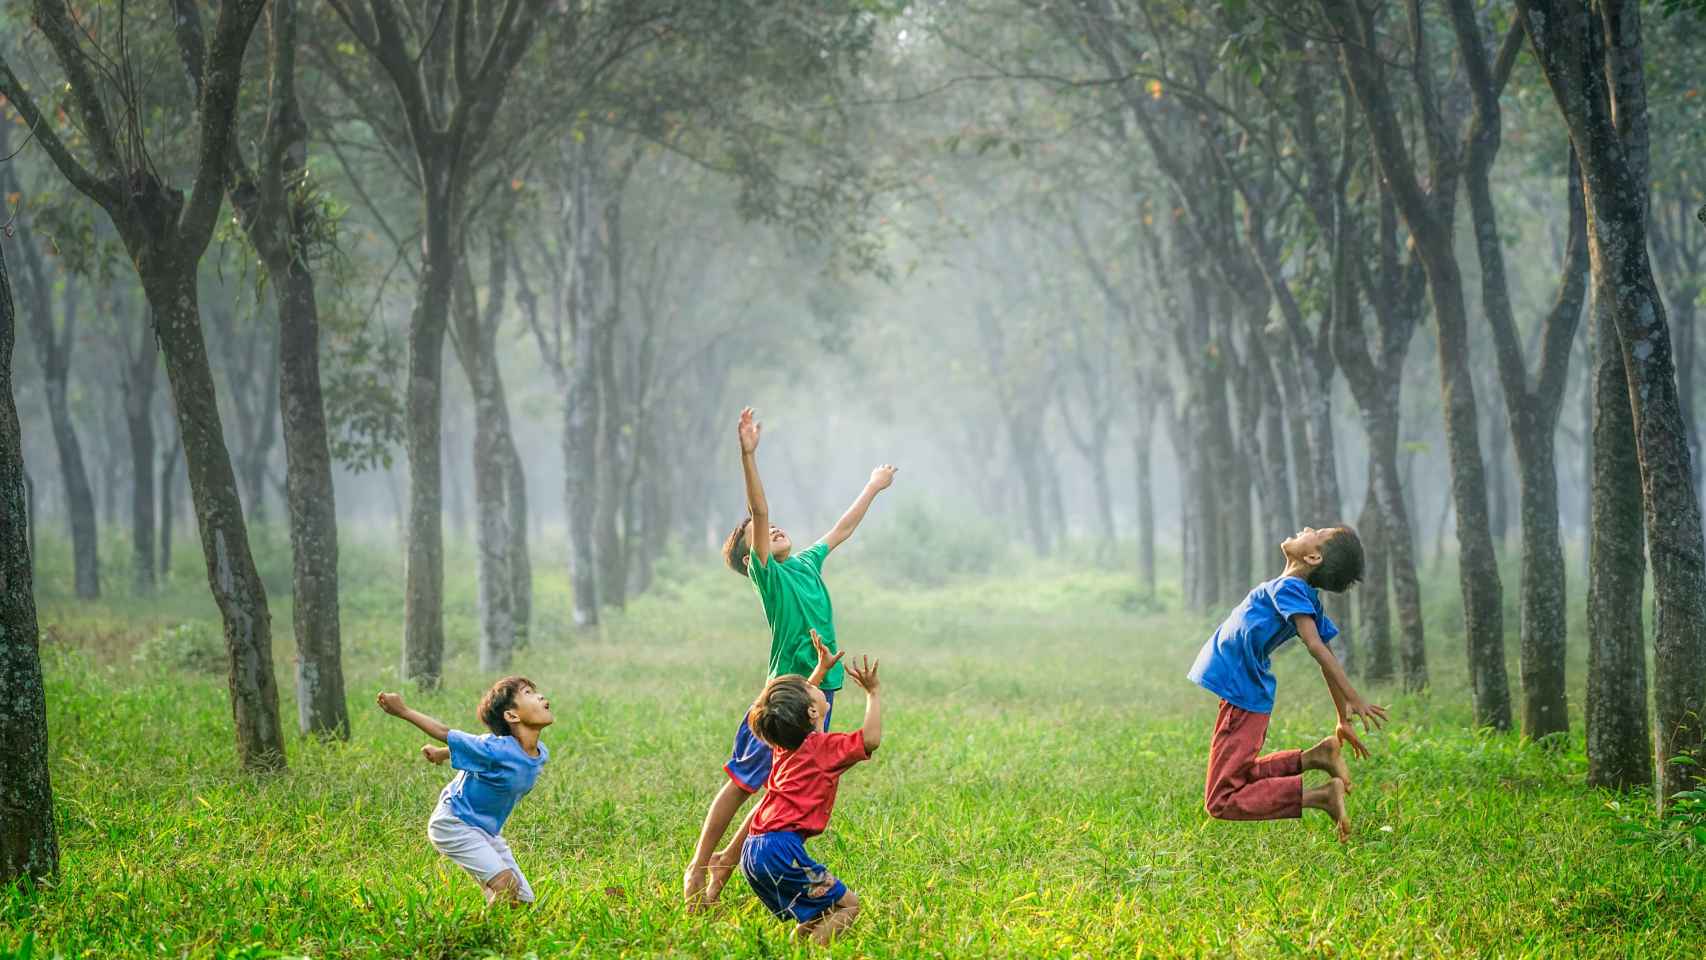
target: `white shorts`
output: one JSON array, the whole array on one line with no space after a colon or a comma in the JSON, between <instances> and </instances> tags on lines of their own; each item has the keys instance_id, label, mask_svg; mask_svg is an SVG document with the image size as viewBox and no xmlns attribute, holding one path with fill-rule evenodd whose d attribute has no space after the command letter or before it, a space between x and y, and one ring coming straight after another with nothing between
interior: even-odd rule
<instances>
[{"instance_id":1,"label":"white shorts","mask_svg":"<svg viewBox=\"0 0 1706 960\"><path fill-rule=\"evenodd\" d=\"M484 887L495 877L506 871L513 871L517 879L516 898L523 902L534 902L535 896L504 839L465 822L452 813L447 802L440 800L429 821L427 832L430 842L439 852L464 869Z\"/></svg>"}]
</instances>

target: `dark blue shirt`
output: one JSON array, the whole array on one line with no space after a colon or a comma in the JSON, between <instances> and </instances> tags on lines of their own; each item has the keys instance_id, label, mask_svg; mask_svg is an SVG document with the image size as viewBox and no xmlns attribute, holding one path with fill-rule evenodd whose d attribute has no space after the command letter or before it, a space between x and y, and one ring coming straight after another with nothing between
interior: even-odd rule
<instances>
[{"instance_id":1,"label":"dark blue shirt","mask_svg":"<svg viewBox=\"0 0 1706 960\"><path fill-rule=\"evenodd\" d=\"M549 754L543 743L537 744L538 756L529 756L514 737L486 734L477 736L451 729L447 737L451 766L462 772L443 790L451 811L460 820L494 835L498 834L519 799L529 792Z\"/></svg>"},{"instance_id":2,"label":"dark blue shirt","mask_svg":"<svg viewBox=\"0 0 1706 960\"><path fill-rule=\"evenodd\" d=\"M1272 713L1277 682L1270 668L1271 654L1298 634L1292 617L1302 614L1313 618L1322 641L1330 641L1340 631L1324 613L1319 593L1300 578L1283 576L1257 585L1220 625L1201 650L1187 677L1240 709L1256 713Z\"/></svg>"}]
</instances>

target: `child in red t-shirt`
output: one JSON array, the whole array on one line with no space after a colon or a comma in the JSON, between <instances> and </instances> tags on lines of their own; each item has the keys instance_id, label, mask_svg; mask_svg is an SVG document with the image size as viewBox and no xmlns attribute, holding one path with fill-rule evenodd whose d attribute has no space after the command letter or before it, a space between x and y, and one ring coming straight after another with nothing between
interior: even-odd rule
<instances>
[{"instance_id":1,"label":"child in red t-shirt","mask_svg":"<svg viewBox=\"0 0 1706 960\"><path fill-rule=\"evenodd\" d=\"M772 679L749 711L749 727L776 751L763 799L745 827L749 832L742 846L741 869L750 887L777 918L796 921L795 935L824 944L851 924L860 910L860 898L806 853L804 841L823 832L829 821L841 773L871 756L881 742L881 709L878 691L877 663L867 658L846 668L846 675L867 692L867 704L862 728L851 733L825 733L828 704L823 692L806 678L790 674Z\"/></svg>"}]
</instances>

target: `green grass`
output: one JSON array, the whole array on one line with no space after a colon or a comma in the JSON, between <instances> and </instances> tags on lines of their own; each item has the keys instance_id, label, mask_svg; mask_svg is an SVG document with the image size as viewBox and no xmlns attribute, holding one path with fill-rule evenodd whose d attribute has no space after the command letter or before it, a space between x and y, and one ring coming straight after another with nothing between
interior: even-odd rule
<instances>
[{"instance_id":1,"label":"green grass","mask_svg":"<svg viewBox=\"0 0 1706 960\"><path fill-rule=\"evenodd\" d=\"M844 648L881 655L889 710L884 750L845 777L831 829L811 849L865 898L866 911L833 953L844 956L1698 956L1706 937L1706 862L1620 842L1610 796L1585 788L1579 713L1568 748L1551 754L1513 738L1470 732L1461 636L1433 630L1433 689L1420 697L1379 688L1394 723L1369 741L1377 755L1355 766L1354 839L1341 847L1324 817L1257 825L1212 822L1201 811L1203 768L1215 701L1182 678L1206 630L1204 617L1146 609L1124 575L1056 566L925 590L888 589L872 571L879 558L852 549L829 570ZM224 678L134 663L136 646L165 626L214 616L191 550L159 598L82 605L67 598L64 560L46 543L41 602L62 877L50 888L0 893L0 955L131 957L808 956L735 880L716 913L692 917L679 906L679 877L742 710L764 680L765 625L751 592L709 560L665 562L661 586L596 632L569 632L564 577L541 561L535 641L515 665L544 686L560 720L546 735L554 758L505 832L541 901L532 911L485 913L476 886L427 845L424 822L447 773L418 759L422 735L371 706L372 692L397 685L400 569L394 550L345 548L345 646L354 728L350 744L291 743L288 773L260 778L237 771ZM447 686L410 702L464 728L485 682L474 663L472 560L450 563ZM1308 657L1294 648L1278 660L1281 693L1270 745L1306 746L1330 728L1330 704ZM287 583L276 555L266 565L275 596L275 651L286 723L293 719ZM864 698L849 688L834 727L855 726ZM1572 705L1582 702L1581 634L1572 637Z\"/></svg>"}]
</instances>

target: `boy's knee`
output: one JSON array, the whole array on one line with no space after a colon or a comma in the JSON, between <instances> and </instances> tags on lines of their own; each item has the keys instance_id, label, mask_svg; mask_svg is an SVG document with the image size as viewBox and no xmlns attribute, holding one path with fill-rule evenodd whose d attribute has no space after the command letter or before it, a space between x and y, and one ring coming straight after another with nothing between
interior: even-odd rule
<instances>
[{"instance_id":1,"label":"boy's knee","mask_svg":"<svg viewBox=\"0 0 1706 960\"><path fill-rule=\"evenodd\" d=\"M1208 815L1216 819L1229 819L1227 815L1230 805L1228 798L1220 795L1212 795L1205 799L1204 807Z\"/></svg>"},{"instance_id":2,"label":"boy's knee","mask_svg":"<svg viewBox=\"0 0 1706 960\"><path fill-rule=\"evenodd\" d=\"M858 895L849 888L836 902L833 909L846 914L850 921L860 910L862 903Z\"/></svg>"}]
</instances>

